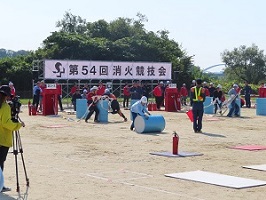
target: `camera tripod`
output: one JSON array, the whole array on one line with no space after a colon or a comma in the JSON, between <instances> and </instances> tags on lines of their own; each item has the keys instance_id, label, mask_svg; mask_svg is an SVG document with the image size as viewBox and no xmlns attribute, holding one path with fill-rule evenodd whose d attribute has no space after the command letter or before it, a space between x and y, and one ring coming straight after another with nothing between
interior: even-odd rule
<instances>
[{"instance_id":1,"label":"camera tripod","mask_svg":"<svg viewBox=\"0 0 266 200\"><path fill-rule=\"evenodd\" d=\"M29 183L29 179L27 173L24 159L23 155L23 151L21 139L19 131L13 131L13 153L15 157L15 161L16 175L16 183L17 187L16 190L18 194L18 200L27 200L28 195ZM20 191L19 176L18 158L18 154L20 154L22 163L25 176L26 182L26 190L24 194L22 195Z\"/></svg>"}]
</instances>

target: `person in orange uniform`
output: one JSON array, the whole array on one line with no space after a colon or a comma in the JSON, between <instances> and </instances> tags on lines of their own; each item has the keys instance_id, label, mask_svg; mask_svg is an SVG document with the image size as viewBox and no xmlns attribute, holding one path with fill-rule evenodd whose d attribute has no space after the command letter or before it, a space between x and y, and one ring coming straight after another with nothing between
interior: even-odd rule
<instances>
[{"instance_id":1,"label":"person in orange uniform","mask_svg":"<svg viewBox=\"0 0 266 200\"><path fill-rule=\"evenodd\" d=\"M202 133L202 120L204 111L204 107L203 102L204 102L206 97L205 92L205 88L202 87L202 81L201 79L197 79L196 82L196 86L192 87L190 91L190 99L192 103L193 121L193 129L195 133Z\"/></svg>"},{"instance_id":2,"label":"person in orange uniform","mask_svg":"<svg viewBox=\"0 0 266 200\"><path fill-rule=\"evenodd\" d=\"M163 98L163 91L162 86L163 88L163 82L159 82L159 84L155 87L153 91L153 95L154 95L158 111L159 109L160 111L160 108L164 99Z\"/></svg>"},{"instance_id":3,"label":"person in orange uniform","mask_svg":"<svg viewBox=\"0 0 266 200\"><path fill-rule=\"evenodd\" d=\"M116 96L112 93L108 90L110 89L105 89L104 96L107 96L111 101L112 114L116 114L118 113L124 120L125 123L127 120L127 119L121 111L119 103L117 100Z\"/></svg>"},{"instance_id":4,"label":"person in orange uniform","mask_svg":"<svg viewBox=\"0 0 266 200\"><path fill-rule=\"evenodd\" d=\"M95 115L94 122L99 122L98 117L99 113L99 109L97 107L97 103L99 99L97 95L97 91L98 87L97 86L93 86L90 91L87 95L87 100L89 112L86 117L85 120L86 123L88 123L88 119L91 117L94 112L95 112Z\"/></svg>"}]
</instances>

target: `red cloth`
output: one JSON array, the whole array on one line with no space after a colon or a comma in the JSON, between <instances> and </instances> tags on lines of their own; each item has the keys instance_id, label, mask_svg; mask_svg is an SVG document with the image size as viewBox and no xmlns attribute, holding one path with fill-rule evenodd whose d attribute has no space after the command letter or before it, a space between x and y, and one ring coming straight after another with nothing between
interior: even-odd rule
<instances>
[{"instance_id":1,"label":"red cloth","mask_svg":"<svg viewBox=\"0 0 266 200\"><path fill-rule=\"evenodd\" d=\"M13 97L17 96L16 95L14 86L12 89L11 87L11 92L10 92Z\"/></svg>"},{"instance_id":2,"label":"red cloth","mask_svg":"<svg viewBox=\"0 0 266 200\"><path fill-rule=\"evenodd\" d=\"M73 86L71 89L70 93L71 93L72 96L78 89L78 86Z\"/></svg>"},{"instance_id":3,"label":"red cloth","mask_svg":"<svg viewBox=\"0 0 266 200\"><path fill-rule=\"evenodd\" d=\"M205 94L206 96L210 96L210 93L208 88L204 88L205 90Z\"/></svg>"},{"instance_id":4,"label":"red cloth","mask_svg":"<svg viewBox=\"0 0 266 200\"><path fill-rule=\"evenodd\" d=\"M163 93L162 89L159 85L155 87L153 91L154 96L159 97L163 96L163 94L161 93Z\"/></svg>"},{"instance_id":5,"label":"red cloth","mask_svg":"<svg viewBox=\"0 0 266 200\"><path fill-rule=\"evenodd\" d=\"M180 95L183 96L188 96L188 92L187 88L183 86L182 88L181 86Z\"/></svg>"},{"instance_id":6,"label":"red cloth","mask_svg":"<svg viewBox=\"0 0 266 200\"><path fill-rule=\"evenodd\" d=\"M126 85L123 89L123 95L126 96L130 96L130 88L127 86Z\"/></svg>"}]
</instances>

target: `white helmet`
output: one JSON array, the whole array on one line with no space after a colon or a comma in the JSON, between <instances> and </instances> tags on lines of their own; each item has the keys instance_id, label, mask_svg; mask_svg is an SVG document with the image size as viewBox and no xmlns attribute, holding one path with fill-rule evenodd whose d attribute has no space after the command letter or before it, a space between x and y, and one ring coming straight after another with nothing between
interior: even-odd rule
<instances>
[{"instance_id":1,"label":"white helmet","mask_svg":"<svg viewBox=\"0 0 266 200\"><path fill-rule=\"evenodd\" d=\"M147 101L147 97L146 96L142 96L141 101L140 99L141 103L145 103L146 105Z\"/></svg>"}]
</instances>

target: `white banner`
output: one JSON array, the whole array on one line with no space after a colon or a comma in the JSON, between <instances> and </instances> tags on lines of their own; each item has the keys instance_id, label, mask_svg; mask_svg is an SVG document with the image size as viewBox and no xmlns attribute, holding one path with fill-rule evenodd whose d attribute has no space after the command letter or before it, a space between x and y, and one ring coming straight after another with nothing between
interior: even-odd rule
<instances>
[{"instance_id":1,"label":"white banner","mask_svg":"<svg viewBox=\"0 0 266 200\"><path fill-rule=\"evenodd\" d=\"M166 63L132 62L119 62L109 61L111 62L103 61L81 61L51 60L44 60L44 79L77 79L75 80L83 79L126 79L149 80L171 80L171 70L172 68L171 63Z\"/></svg>"}]
</instances>

